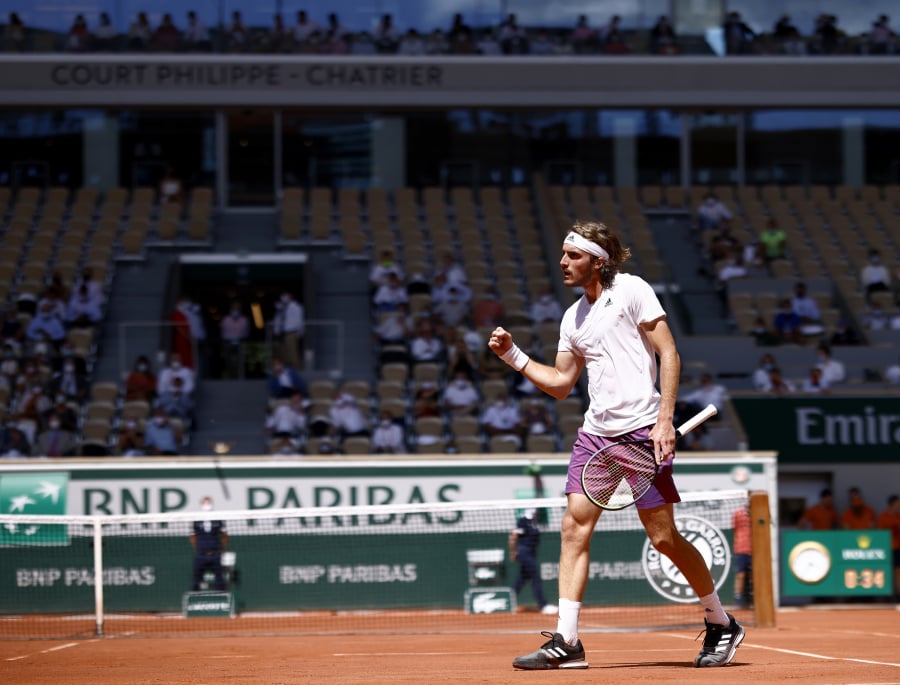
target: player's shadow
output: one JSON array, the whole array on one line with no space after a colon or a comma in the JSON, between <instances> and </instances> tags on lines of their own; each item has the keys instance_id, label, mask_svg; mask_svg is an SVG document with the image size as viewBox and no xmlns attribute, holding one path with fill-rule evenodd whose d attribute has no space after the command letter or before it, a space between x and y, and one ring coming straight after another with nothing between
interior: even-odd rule
<instances>
[{"instance_id":1,"label":"player's shadow","mask_svg":"<svg viewBox=\"0 0 900 685\"><path fill-rule=\"evenodd\" d=\"M590 669L617 669L638 668L642 669L658 667L659 668L684 668L697 669L691 661L680 660L675 662L667 661L645 661L634 663L619 663L613 664L607 663L597 666L591 663ZM733 661L727 665L727 668L740 667L746 665L739 662Z\"/></svg>"}]
</instances>

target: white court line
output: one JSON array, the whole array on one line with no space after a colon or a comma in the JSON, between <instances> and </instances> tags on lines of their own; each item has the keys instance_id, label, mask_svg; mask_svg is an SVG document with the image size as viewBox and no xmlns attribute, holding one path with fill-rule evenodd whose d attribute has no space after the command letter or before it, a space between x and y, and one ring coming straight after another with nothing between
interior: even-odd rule
<instances>
[{"instance_id":1,"label":"white court line","mask_svg":"<svg viewBox=\"0 0 900 685\"><path fill-rule=\"evenodd\" d=\"M743 642L741 646L793 655L802 656L824 660L829 660L844 661L864 664L895 667L900 668L900 663L885 662L872 660L847 657L839 657L819 654L808 652L804 652ZM667 633L661 633L661 634L682 639L694 640L695 639L682 635Z\"/></svg>"},{"instance_id":2,"label":"white court line","mask_svg":"<svg viewBox=\"0 0 900 685\"><path fill-rule=\"evenodd\" d=\"M27 654L14 657L9 657L4 660L6 661L16 661L40 654L45 654L77 646L82 643L77 642L73 642L34 652Z\"/></svg>"},{"instance_id":3,"label":"white court line","mask_svg":"<svg viewBox=\"0 0 900 685\"><path fill-rule=\"evenodd\" d=\"M361 656L370 657L393 656L439 656L458 655L460 651L432 652L418 652L369 652L347 653L334 653L333 656L338 657L356 657ZM466 654L488 654L488 651L467 651Z\"/></svg>"}]
</instances>

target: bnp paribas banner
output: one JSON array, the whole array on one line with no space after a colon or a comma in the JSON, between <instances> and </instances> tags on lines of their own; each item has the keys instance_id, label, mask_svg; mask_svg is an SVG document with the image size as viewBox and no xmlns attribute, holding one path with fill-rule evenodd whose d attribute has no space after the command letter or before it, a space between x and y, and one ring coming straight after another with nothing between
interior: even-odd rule
<instances>
[{"instance_id":1,"label":"bnp paribas banner","mask_svg":"<svg viewBox=\"0 0 900 685\"><path fill-rule=\"evenodd\" d=\"M773 450L778 452L780 463L807 463L811 461L852 462L896 462L900 456L900 402L897 397L755 397L733 397L732 401L745 428L750 450Z\"/></svg>"},{"instance_id":2,"label":"bnp paribas banner","mask_svg":"<svg viewBox=\"0 0 900 685\"><path fill-rule=\"evenodd\" d=\"M540 466L546 496L562 496L566 485L567 454L550 458L406 460L299 460L289 461L230 458L217 465L205 457L171 462L157 459L133 459L84 462L47 460L0 463L0 486L8 495L2 513L52 513L36 507L56 506L61 514L97 516L197 511L201 498L211 496L217 510L245 510L476 501L515 498L521 490L534 487L530 469ZM746 456L735 458L678 456L676 472L679 487L683 492L738 488L769 491L774 496L776 471L775 458ZM69 480L59 480L59 472L65 470Z\"/></svg>"},{"instance_id":3,"label":"bnp paribas banner","mask_svg":"<svg viewBox=\"0 0 900 685\"><path fill-rule=\"evenodd\" d=\"M14 473L0 474L0 513L14 516L59 515L66 513L68 476L64 473L43 472L41 473ZM62 525L9 522L0 527L0 545L44 544L64 544L68 542L67 527Z\"/></svg>"}]
</instances>

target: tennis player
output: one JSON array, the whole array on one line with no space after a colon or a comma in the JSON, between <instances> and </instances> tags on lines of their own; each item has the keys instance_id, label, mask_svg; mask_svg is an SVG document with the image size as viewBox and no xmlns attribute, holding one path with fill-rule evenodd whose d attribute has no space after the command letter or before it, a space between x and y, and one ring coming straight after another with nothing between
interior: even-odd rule
<instances>
[{"instance_id":1,"label":"tennis player","mask_svg":"<svg viewBox=\"0 0 900 685\"><path fill-rule=\"evenodd\" d=\"M732 660L745 632L722 606L702 555L677 531L672 504L681 501L672 475L676 431L672 423L680 372L680 358L664 312L651 286L638 276L618 272L631 253L615 233L602 223L577 222L563 240L560 264L565 286L582 288L584 293L563 315L554 367L533 361L513 341L509 332L499 326L492 332L488 345L496 355L550 396L561 400L570 394L583 368L587 366L590 405L571 454L566 487L567 509L562 522L559 573L559 607L557 631L541 633L550 639L538 650L513 660L514 668L528 670L589 667L578 633L579 615L588 575L590 542L601 511L583 493L580 477L583 465L594 452L616 441L652 439L660 469L653 486L636 504L640 519L654 547L676 565L698 596L705 613L706 634L702 648L694 660L696 667L723 666ZM660 389L656 389L657 369Z\"/></svg>"}]
</instances>

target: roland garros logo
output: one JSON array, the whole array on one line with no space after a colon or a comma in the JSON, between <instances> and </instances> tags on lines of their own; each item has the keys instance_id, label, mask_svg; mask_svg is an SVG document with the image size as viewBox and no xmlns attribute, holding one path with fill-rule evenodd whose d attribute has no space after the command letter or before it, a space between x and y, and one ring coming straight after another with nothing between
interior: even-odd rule
<instances>
[{"instance_id":1,"label":"roland garros logo","mask_svg":"<svg viewBox=\"0 0 900 685\"><path fill-rule=\"evenodd\" d=\"M731 554L728 540L720 529L705 519L691 515L676 517L676 526L679 531L701 554L711 573L716 590L720 588L728 576L731 564ZM696 594L682 574L669 558L657 551L647 538L644 544L642 556L642 564L645 575L654 591L668 600L684 603L696 602Z\"/></svg>"}]
</instances>

